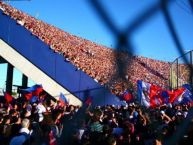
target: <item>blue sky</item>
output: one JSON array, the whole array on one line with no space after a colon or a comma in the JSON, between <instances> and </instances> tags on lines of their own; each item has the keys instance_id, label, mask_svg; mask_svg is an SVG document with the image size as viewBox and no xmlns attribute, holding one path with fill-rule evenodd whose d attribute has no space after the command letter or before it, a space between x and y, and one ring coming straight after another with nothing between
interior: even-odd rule
<instances>
[{"instance_id":1,"label":"blue sky","mask_svg":"<svg viewBox=\"0 0 193 145\"><path fill-rule=\"evenodd\" d=\"M96 11L93 8L87 0L44 0L18 1L20 0L10 2L11 5L33 16L35 16L44 21L60 28L67 32L95 42L106 46L115 48L117 43L116 38L110 30L100 18ZM141 25L138 29L134 31L130 37L133 49L135 54L160 60L168 61L172 61L180 55L177 50L169 32L162 12L160 9L156 14ZM157 0L98 0L104 7L114 24L120 31L124 31L132 21L154 4L160 1ZM169 8L170 15L172 16L172 20L175 24L175 28L185 52L193 49L193 45L192 41L193 35L193 14L186 0L171 0L173 1ZM15 76L19 81L19 74ZM0 78L0 82L3 79ZM0 76L2 76L1 71Z\"/></svg>"},{"instance_id":2,"label":"blue sky","mask_svg":"<svg viewBox=\"0 0 193 145\"><path fill-rule=\"evenodd\" d=\"M65 31L84 38L109 47L116 47L116 39L110 30L100 18L97 13L90 4L87 0L44 0L18 1L20 0L9 3L13 6L33 16L38 16L38 18L50 24L57 26ZM149 19L138 28L131 36L132 45L134 50L136 54L161 60L173 61L173 60L180 55L176 52L176 48L167 27L163 14L160 9L154 16ZM154 4L160 1L158 0L98 0L102 4L117 28L122 31L136 18ZM185 8L184 3L188 5L187 0L172 0L173 2L169 7L170 14L175 25L175 27L185 51L188 50L193 49L193 44L191 40L193 33L193 14L188 6Z\"/></svg>"}]
</instances>

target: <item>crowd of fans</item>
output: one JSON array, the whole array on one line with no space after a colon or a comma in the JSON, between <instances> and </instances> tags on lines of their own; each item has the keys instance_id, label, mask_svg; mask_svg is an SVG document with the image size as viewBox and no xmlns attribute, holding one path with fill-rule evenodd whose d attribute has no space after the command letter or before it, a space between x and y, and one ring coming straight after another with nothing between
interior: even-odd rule
<instances>
[{"instance_id":1,"label":"crowd of fans","mask_svg":"<svg viewBox=\"0 0 193 145\"><path fill-rule=\"evenodd\" d=\"M28 101L23 97L17 99L9 103L5 103L1 98L0 107L0 145L20 145L24 144L29 145L60 145L64 144L75 145L137 145L135 144L144 145L158 145L169 144L167 141L172 138L174 134L182 132L183 134L173 140L177 140L177 145L185 144L188 145L193 142L193 118L189 116L190 104L173 106L170 104L160 106L156 108L144 108L134 103L127 104L125 102L123 106L116 106L112 105L95 107L90 104L81 106L83 107L66 104L64 107L60 101L55 102L40 95L39 99L33 103ZM184 131L178 129L182 122L189 118L190 120Z\"/></svg>"},{"instance_id":2,"label":"crowd of fans","mask_svg":"<svg viewBox=\"0 0 193 145\"><path fill-rule=\"evenodd\" d=\"M97 44L70 34L44 22L26 14L0 1L0 7L4 14L9 16L15 20L18 24L23 26L31 32L32 34L40 39L48 45L54 51L64 55L65 59L75 65L79 69L80 69L89 75L98 82L103 85L107 86L114 94L119 95L123 93L132 84L136 84L136 81L140 79L154 83L160 84L164 86L168 86L169 70L169 63L160 61L138 56L130 56L125 53L121 52L118 59L117 51ZM123 66L119 66L117 60L118 62L120 58L124 58L125 65ZM119 71L120 67L124 67L124 72L121 77Z\"/></svg>"},{"instance_id":3,"label":"crowd of fans","mask_svg":"<svg viewBox=\"0 0 193 145\"><path fill-rule=\"evenodd\" d=\"M123 52L118 56L116 51L112 49L102 46L92 42L70 34L44 22L26 14L0 1L0 8L4 14L9 16L15 20L18 24L23 26L31 32L32 34L40 39L48 45L54 51L64 55L65 59L75 65L79 69L80 69L89 75L98 82L103 85L109 88L111 92L117 95L121 95L127 88L131 88L131 84L136 84L137 80L141 79L144 81L156 84L161 86L167 88L169 84L170 69L170 65L168 62L164 62L152 59L139 56L130 56ZM186 65L180 64L179 67L180 75L179 79L179 83L186 83L189 79L188 77L190 73L188 70ZM119 58L123 58L124 63L123 67L118 65ZM173 78L175 80L176 71L174 66L173 68L174 73ZM124 69L124 73L120 74L119 72L119 68Z\"/></svg>"},{"instance_id":4,"label":"crowd of fans","mask_svg":"<svg viewBox=\"0 0 193 145\"><path fill-rule=\"evenodd\" d=\"M37 102L32 103L20 98L9 104L4 102L0 102L0 144L4 145L29 144L39 145L47 144L54 145L58 144L85 145L126 145L143 144L147 145L152 144L160 145L166 143L167 139L172 138L172 135L176 133L178 127L181 123L187 117L190 106L186 105L180 106L165 105L152 109L145 109L140 106L135 104L131 104L123 106L100 106L93 108L90 106L84 106L82 107L70 105L62 106L60 102L54 102L40 97ZM47 44L54 51L64 55L65 59L70 62L89 75L94 79L103 85L107 86L114 94L119 95L123 93L126 89L136 86L136 81L140 79L160 85L164 87L168 84L169 72L169 63L160 61L138 56L130 56L121 52L122 57L126 63L126 72L123 77L120 77L118 72L119 66L116 51L75 36L65 32L57 28L22 12L0 1L0 8L4 14L9 16L15 20L19 25L23 26L30 31L33 35L37 37ZM193 142L193 120L191 120L188 129L177 144L189 144ZM189 76L185 74L184 76Z\"/></svg>"}]
</instances>

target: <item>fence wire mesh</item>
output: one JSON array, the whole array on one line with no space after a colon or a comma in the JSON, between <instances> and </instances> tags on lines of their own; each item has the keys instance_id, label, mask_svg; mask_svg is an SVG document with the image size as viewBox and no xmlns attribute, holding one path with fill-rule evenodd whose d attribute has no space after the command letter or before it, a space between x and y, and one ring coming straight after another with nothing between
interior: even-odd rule
<instances>
[{"instance_id":1,"label":"fence wire mesh","mask_svg":"<svg viewBox=\"0 0 193 145\"><path fill-rule=\"evenodd\" d=\"M192 80L191 67L188 66L192 66L193 62L192 61L192 51L190 51L177 58L175 59L177 60L173 61L170 67L171 71L170 69L170 87L173 89L175 89L182 86L184 84L192 84ZM187 63L183 61L185 57L187 61Z\"/></svg>"},{"instance_id":2,"label":"fence wire mesh","mask_svg":"<svg viewBox=\"0 0 193 145\"><path fill-rule=\"evenodd\" d=\"M89 3L91 6L96 12L101 19L101 20L117 39L117 47L116 47L118 52L126 52L129 57L133 55L134 54L134 50L132 46L132 38L137 29L138 29L144 25L144 23L150 20L150 18L160 11L163 13L169 32L173 40L174 46L175 44L176 49L181 57L177 58L170 66L169 85L172 89L176 88L180 86L185 83L191 84L192 86L192 71L193 73L192 64L192 50L188 53L184 54L184 49L182 45L178 35L175 28L175 24L172 19L171 15L169 11L169 7L176 1L172 0L161 0L157 3L153 5L149 8L142 12L130 23L128 25L127 29L123 31L119 31L119 30L115 25L105 8L100 2L99 0L90 0ZM176 145L187 130L188 127L191 120L193 116L193 109L189 109L189 115L178 128L176 133L170 138L165 142L165 144ZM132 61L130 62L125 62L125 60L121 60L119 56L117 54L116 59L118 69L117 70L117 74L124 78L125 74L125 69L127 69ZM190 7L191 11L193 11L193 2L192 0L188 0L188 4Z\"/></svg>"},{"instance_id":3,"label":"fence wire mesh","mask_svg":"<svg viewBox=\"0 0 193 145\"><path fill-rule=\"evenodd\" d=\"M192 51L188 52L189 53L184 54L184 49L175 28L175 24L172 19L171 15L169 11L169 6L173 4L176 0L161 0L136 16L134 20L127 25L127 28L121 31L116 27L115 23L111 18L111 17L106 9L99 0L87 0L90 6L97 14L105 25L112 33L116 38L116 51L119 53L115 53L116 62L115 69L117 71L114 75L119 77L126 81L125 76L130 65L133 61L127 61L130 59L123 59L122 53L127 54L128 58L132 57L134 53L133 43L132 38L136 31L140 28L148 21L159 12L162 12L170 34L177 51L179 52L179 56L181 56L171 63L169 72L170 70L169 86L173 89L177 88L186 83L193 85L192 84L193 80L192 73L193 75L192 63L193 65L192 58ZM179 141L186 131L191 120L193 116L193 109L190 109L187 117L179 127L176 132L172 137L167 140L165 144L176 145ZM65 140L69 141L69 135L67 135L71 133L71 127L73 126L68 126L64 131L60 144L69 143L63 141ZM72 122L75 120L85 117L83 114L84 111L80 111ZM188 0L188 4L192 13L193 9L193 0ZM71 124L73 123L65 122Z\"/></svg>"}]
</instances>

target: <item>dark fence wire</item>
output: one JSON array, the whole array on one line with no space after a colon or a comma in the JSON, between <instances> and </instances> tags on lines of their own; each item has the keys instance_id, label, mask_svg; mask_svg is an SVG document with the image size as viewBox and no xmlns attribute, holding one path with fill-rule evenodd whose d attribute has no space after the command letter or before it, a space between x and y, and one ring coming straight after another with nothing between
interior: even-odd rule
<instances>
[{"instance_id":1,"label":"dark fence wire","mask_svg":"<svg viewBox=\"0 0 193 145\"><path fill-rule=\"evenodd\" d=\"M183 47L178 36L174 27L175 24L173 23L172 18L168 10L170 5L175 1L173 0L161 0L157 3L153 5L149 8L142 12L130 23L128 23L128 25L127 29L120 31L115 25L110 16L103 5L98 1L100 0L89 0L88 2L93 9L98 15L101 19L101 20L116 38L117 41L116 50L115 56L116 60L116 64L115 69L118 71L113 75L117 75L120 77L124 80L125 75L126 71L132 62L133 61L128 61L128 59L125 60L120 58L120 53L122 52L126 53L129 57L133 56L134 52L131 39L136 30L141 27L156 14L158 13L156 12L162 11L169 31L173 40L177 50L178 50L179 55L183 55L184 54ZM191 108L188 113L188 116L179 127L172 137L165 141L165 144L176 145L180 140L186 131L191 120L193 116L193 108ZM69 128L67 128L64 132L63 137L63 141L67 139L69 132ZM188 61L187 57L183 57L183 60L188 66L192 73L192 66L192 65L188 63ZM84 115L84 111L82 111L81 109L81 113L80 113L76 116L76 120L78 118L86 117ZM193 1L189 0L189 3L191 6L193 12ZM192 78L192 74L191 72L190 74L190 78ZM71 141L63 143L71 143L69 142ZM84 106L83 109L84 110Z\"/></svg>"},{"instance_id":2,"label":"dark fence wire","mask_svg":"<svg viewBox=\"0 0 193 145\"><path fill-rule=\"evenodd\" d=\"M110 16L104 7L99 0L89 0L88 2L93 9L98 15L101 19L101 20L116 38L117 42L116 49L117 52L123 52L127 54L129 58L134 55L134 50L133 48L131 39L133 35L138 28L140 28L155 15L158 13L156 12L162 11L169 31L180 56L184 54L183 47L177 34L175 29L175 25L170 14L168 10L170 5L174 2L176 1L172 0L161 0L157 3L151 6L136 17L132 22L128 23L128 27L124 30L119 30L115 25L115 24L110 17ZM187 128L193 116L193 108L191 108L188 113L188 116L179 127L173 136L166 141L166 144L173 145L175 145L180 139L186 131ZM63 133L60 139L60 144L67 144L71 143L69 138L72 133L73 127L73 122L85 117L84 113L85 109L85 105L83 107L73 120L69 122L64 122L67 124L63 131ZM125 74L126 76L126 71L132 62L120 58L120 54L119 53L115 53L116 63L115 69L118 71L113 75L117 75L120 77L124 80ZM190 70L190 78L192 78L192 73L193 71L192 64L189 64L188 61L187 56L183 57L183 61L187 64ZM192 13L193 11L193 0L188 0L188 4L190 5ZM11 1L18 1L20 0L10 0ZM3 0L8 2L10 1L8 0ZM26 0L22 0L20 1L25 1Z\"/></svg>"}]
</instances>

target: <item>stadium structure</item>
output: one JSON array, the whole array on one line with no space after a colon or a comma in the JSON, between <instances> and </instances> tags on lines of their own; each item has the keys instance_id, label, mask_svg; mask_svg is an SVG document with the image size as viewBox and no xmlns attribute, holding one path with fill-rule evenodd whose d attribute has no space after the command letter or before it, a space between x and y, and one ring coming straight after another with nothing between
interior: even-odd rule
<instances>
[{"instance_id":1,"label":"stadium structure","mask_svg":"<svg viewBox=\"0 0 193 145\"><path fill-rule=\"evenodd\" d=\"M5 4L1 3L0 20L0 49L1 63L9 62L8 63L6 90L7 92L11 92L12 88L13 72L13 67L15 67L19 70L24 74L23 81L22 85L26 85L27 77L28 77L38 84L42 84L43 88L52 96L58 96L62 91L70 101L71 104L80 105L84 99L84 96L92 96L93 100L96 104L103 104L109 102L114 101L115 95L113 95L105 88L95 81L84 72L80 70L69 62L60 54L55 52L44 42L24 27L15 19L10 15L5 12L15 11L20 12L15 9ZM100 97L100 102L97 102L98 99L95 99L96 95ZM38 25L38 20L34 20L36 21L34 25Z\"/></svg>"},{"instance_id":2,"label":"stadium structure","mask_svg":"<svg viewBox=\"0 0 193 145\"><path fill-rule=\"evenodd\" d=\"M124 54L122 54L126 61L132 61L127 71L127 75L124 82L118 76L114 75L115 63L115 54L116 52L111 49L72 35L44 22L26 14L10 6L0 2L0 63L8 63L7 74L6 91L10 93L12 89L13 71L14 66L23 73L22 83L23 87L27 87L27 80L29 78L38 84L42 84L43 88L52 96L57 97L62 91L69 100L71 104L77 105L81 105L88 96L92 97L93 103L96 105L119 104L121 99L117 96L124 92L129 87L131 83L136 84L138 79L143 79L146 81L152 81L163 86L167 86L169 83L170 67L169 63L138 56L135 56L131 59Z\"/></svg>"}]
</instances>

